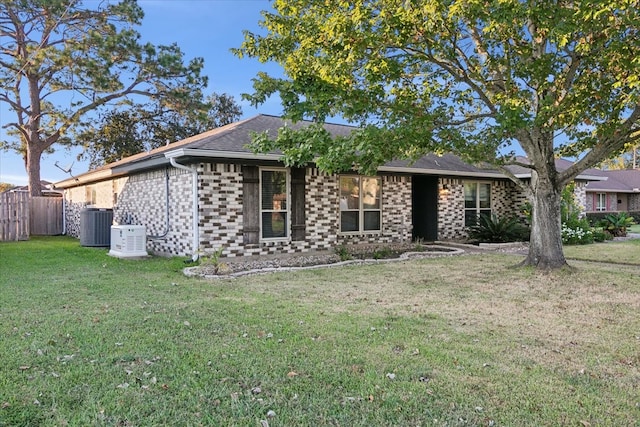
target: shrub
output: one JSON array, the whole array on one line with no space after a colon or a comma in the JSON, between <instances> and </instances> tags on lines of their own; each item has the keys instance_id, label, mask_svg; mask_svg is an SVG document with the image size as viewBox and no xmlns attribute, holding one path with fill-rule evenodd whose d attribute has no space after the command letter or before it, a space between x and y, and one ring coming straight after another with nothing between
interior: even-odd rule
<instances>
[{"instance_id":1,"label":"shrub","mask_svg":"<svg viewBox=\"0 0 640 427\"><path fill-rule=\"evenodd\" d=\"M608 214L600 221L599 225L609 232L615 237L622 237L626 236L627 232L627 227L635 223L634 218L630 216L625 212L621 212L616 214Z\"/></svg>"},{"instance_id":2,"label":"shrub","mask_svg":"<svg viewBox=\"0 0 640 427\"><path fill-rule=\"evenodd\" d=\"M562 224L562 236L563 244L573 245L574 244L588 244L594 242L594 234L587 222L587 225L579 225L571 226L567 224Z\"/></svg>"},{"instance_id":3,"label":"shrub","mask_svg":"<svg viewBox=\"0 0 640 427\"><path fill-rule=\"evenodd\" d=\"M613 236L607 231L601 228L592 228L593 238L594 242L604 242L604 241L613 239Z\"/></svg>"},{"instance_id":4,"label":"shrub","mask_svg":"<svg viewBox=\"0 0 640 427\"><path fill-rule=\"evenodd\" d=\"M204 255L200 257L199 262L201 266L212 267L215 274L222 274L227 273L229 268L227 264L221 261L222 256L224 248L220 247L222 248L217 249L210 253Z\"/></svg>"},{"instance_id":5,"label":"shrub","mask_svg":"<svg viewBox=\"0 0 640 427\"><path fill-rule=\"evenodd\" d=\"M337 254L341 261L346 261L352 259L352 255L350 253L348 249L345 245L340 245L335 248L335 253Z\"/></svg>"},{"instance_id":6,"label":"shrub","mask_svg":"<svg viewBox=\"0 0 640 427\"><path fill-rule=\"evenodd\" d=\"M523 240L527 240L528 234L528 228L515 217L507 217L499 218L494 214L490 215L481 215L476 225L469 228L469 235L472 239L490 243L503 243Z\"/></svg>"},{"instance_id":7,"label":"shrub","mask_svg":"<svg viewBox=\"0 0 640 427\"><path fill-rule=\"evenodd\" d=\"M563 244L588 244L594 242L594 232L587 219L585 218L570 217L562 223L562 230L561 228Z\"/></svg>"}]
</instances>

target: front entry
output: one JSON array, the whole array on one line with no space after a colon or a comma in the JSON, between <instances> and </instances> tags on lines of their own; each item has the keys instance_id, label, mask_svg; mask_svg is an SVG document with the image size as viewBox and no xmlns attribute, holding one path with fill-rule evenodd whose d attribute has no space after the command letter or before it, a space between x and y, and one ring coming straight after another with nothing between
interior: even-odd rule
<instances>
[{"instance_id":1,"label":"front entry","mask_svg":"<svg viewBox=\"0 0 640 427\"><path fill-rule=\"evenodd\" d=\"M412 236L414 240L419 239L427 241L436 241L438 238L438 177L419 175L412 175L412 204L413 208L412 213L413 231Z\"/></svg>"}]
</instances>

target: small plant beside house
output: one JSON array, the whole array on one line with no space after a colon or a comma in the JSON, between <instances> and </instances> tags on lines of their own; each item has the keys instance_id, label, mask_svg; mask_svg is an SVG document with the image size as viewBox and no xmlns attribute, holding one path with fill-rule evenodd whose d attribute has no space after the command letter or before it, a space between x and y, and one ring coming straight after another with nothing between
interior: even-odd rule
<instances>
[{"instance_id":1,"label":"small plant beside house","mask_svg":"<svg viewBox=\"0 0 640 427\"><path fill-rule=\"evenodd\" d=\"M210 253L205 254L200 257L200 265L205 266L212 267L215 274L221 274L228 273L228 265L220 260L223 252L223 247L217 249Z\"/></svg>"},{"instance_id":2,"label":"small plant beside house","mask_svg":"<svg viewBox=\"0 0 640 427\"><path fill-rule=\"evenodd\" d=\"M335 248L335 252L338 256L340 259L340 261L346 261L352 259L352 255L350 253L348 248L344 245L340 245Z\"/></svg>"},{"instance_id":3,"label":"small plant beside house","mask_svg":"<svg viewBox=\"0 0 640 427\"><path fill-rule=\"evenodd\" d=\"M516 217L504 217L500 218L493 214L491 215L481 215L478 220L477 224L469 228L469 235L471 239L485 243L503 243L528 240L529 228Z\"/></svg>"}]
</instances>

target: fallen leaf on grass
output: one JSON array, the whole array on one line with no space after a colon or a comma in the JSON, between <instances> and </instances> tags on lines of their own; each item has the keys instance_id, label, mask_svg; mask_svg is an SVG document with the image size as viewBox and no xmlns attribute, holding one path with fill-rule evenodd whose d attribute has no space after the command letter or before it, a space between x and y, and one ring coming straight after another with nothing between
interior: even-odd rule
<instances>
[{"instance_id":1,"label":"fallen leaf on grass","mask_svg":"<svg viewBox=\"0 0 640 427\"><path fill-rule=\"evenodd\" d=\"M298 373L294 371L290 371L287 375L288 378L292 378L297 376L299 375Z\"/></svg>"},{"instance_id":2,"label":"fallen leaf on grass","mask_svg":"<svg viewBox=\"0 0 640 427\"><path fill-rule=\"evenodd\" d=\"M21 371L25 371L31 368L30 367L30 366L27 365L23 365L19 367L20 372Z\"/></svg>"}]
</instances>

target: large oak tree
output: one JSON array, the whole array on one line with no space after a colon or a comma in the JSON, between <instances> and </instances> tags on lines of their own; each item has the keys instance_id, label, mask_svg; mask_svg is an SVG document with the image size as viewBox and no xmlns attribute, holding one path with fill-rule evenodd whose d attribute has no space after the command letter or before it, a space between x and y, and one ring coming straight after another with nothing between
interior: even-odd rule
<instances>
[{"instance_id":1,"label":"large oak tree","mask_svg":"<svg viewBox=\"0 0 640 427\"><path fill-rule=\"evenodd\" d=\"M89 123L87 115L119 103L134 104L147 101L167 110L201 109L202 89L206 85L206 78L200 75L203 64L201 57L185 63L182 52L177 45L159 46L140 42L140 34L133 28L141 23L143 12L135 0L124 0L117 2L88 2L86 6L79 0L3 0L0 5L0 102L6 103L11 111L15 112L15 119L3 120L3 125L14 139L2 142L2 148L15 150L23 154L28 175L31 195L40 195L40 164L42 154L54 149L54 144L72 144L71 131L78 130Z\"/></svg>"},{"instance_id":2,"label":"large oak tree","mask_svg":"<svg viewBox=\"0 0 640 427\"><path fill-rule=\"evenodd\" d=\"M364 0L348 1L302 0L275 0L272 12L263 12L263 34L245 33L245 41L235 54L280 63L284 69L285 77L273 77L261 72L254 81L255 93L247 97L257 105L279 92L285 115L293 119L307 118L319 122L337 115L360 125L362 130L347 138L332 140L320 130L306 130L304 138L285 131L274 143L283 150L289 163L315 161L323 168L334 171L353 167L369 172L391 158L415 158L429 152L453 152L470 161L485 161L502 168L527 194L532 205L532 229L529 255L523 263L545 269L565 266L561 237L560 202L562 189L582 171L615 154L639 139L640 95L640 6L636 0L599 1L589 0L528 1L522 0ZM507 167L518 162L514 154L519 146L529 159L519 164L531 171L531 180L517 179ZM574 156L578 159L569 169L559 171L553 161L558 154ZM257 147L268 150L275 144L258 138Z\"/></svg>"}]
</instances>

